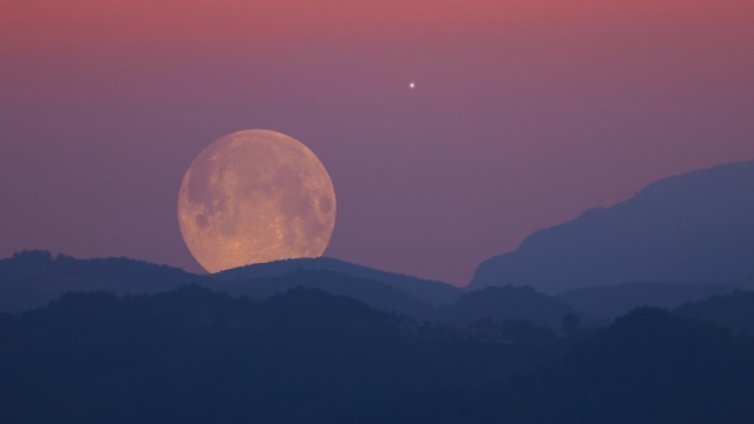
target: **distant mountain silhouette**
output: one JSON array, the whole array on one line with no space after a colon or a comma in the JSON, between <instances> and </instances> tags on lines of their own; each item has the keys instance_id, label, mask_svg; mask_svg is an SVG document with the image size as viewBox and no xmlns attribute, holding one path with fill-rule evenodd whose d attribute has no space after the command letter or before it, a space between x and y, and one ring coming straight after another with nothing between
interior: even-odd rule
<instances>
[{"instance_id":1,"label":"distant mountain silhouette","mask_svg":"<svg viewBox=\"0 0 754 424\"><path fill-rule=\"evenodd\" d=\"M276 294L280 294L296 287L302 287L321 290L332 294L346 296L360 301L377 309L404 314L420 319L428 318L431 314L432 306L417 298L412 296L405 292L383 282L332 271L327 271L314 268L305 269L297 268L292 270L288 269L284 272L267 274L263 273L253 277L212 281L205 285L209 288L234 295L244 295L257 300L262 300Z\"/></svg>"},{"instance_id":2,"label":"distant mountain silhouette","mask_svg":"<svg viewBox=\"0 0 754 424\"><path fill-rule=\"evenodd\" d=\"M22 251L9 258L0 260L0 312L16 312L43 306L67 292L106 290L117 294L140 293L154 293L174 289L187 283L201 281L204 277L188 273L177 268L124 258L78 259L63 255L53 257L49 251Z\"/></svg>"},{"instance_id":3,"label":"distant mountain silhouette","mask_svg":"<svg viewBox=\"0 0 754 424\"><path fill-rule=\"evenodd\" d=\"M432 306L425 298L434 302L451 301L461 293L459 289L446 284L371 269L328 258L292 260L250 266L212 275L196 275L176 268L123 258L77 259L64 255L52 256L48 251L25 251L0 261L0 312L18 312L43 306L67 292L78 291L106 291L118 294L135 294L163 292L191 283L201 284L216 291L248 296L260 300L295 287L306 287L319 289L338 295L346 295L379 309L406 314L421 319L429 317ZM419 299L414 293L424 296Z\"/></svg>"},{"instance_id":4,"label":"distant mountain silhouette","mask_svg":"<svg viewBox=\"0 0 754 424\"><path fill-rule=\"evenodd\" d=\"M329 271L369 280L376 281L406 293L427 303L434 305L452 302L461 294L461 290L447 283L417 278L400 274L387 272L331 258L321 257L284 260L268 263L245 266L214 274L212 277L223 281L242 279L276 277L288 274L296 270L308 270Z\"/></svg>"},{"instance_id":5,"label":"distant mountain silhouette","mask_svg":"<svg viewBox=\"0 0 754 424\"><path fill-rule=\"evenodd\" d=\"M715 295L727 293L736 290L736 287L721 285L690 285L651 283L627 283L614 286L609 286L575 289L560 293L556 297L577 310L581 311L594 318L613 318L625 314L638 307L654 307L666 309L674 309L685 303L705 299Z\"/></svg>"},{"instance_id":6,"label":"distant mountain silhouette","mask_svg":"<svg viewBox=\"0 0 754 424\"><path fill-rule=\"evenodd\" d=\"M521 287L507 286L505 287L491 287L476 291L467 292L452 304L440 306L435 310L434 319L440 322L447 322L462 325L467 325L482 319L488 319L501 323L508 320L525 320L556 330L561 328L563 317L568 314L575 313L574 309L558 299L540 293L530 287Z\"/></svg>"},{"instance_id":7,"label":"distant mountain silhouette","mask_svg":"<svg viewBox=\"0 0 754 424\"><path fill-rule=\"evenodd\" d=\"M529 285L549 293L590 286L614 285L634 281L649 281L684 284L725 284L754 287L754 218L754 161L728 164L665 179L650 185L632 198L610 208L590 209L575 220L534 233L515 251L486 260L478 267L469 287L476 289L492 285Z\"/></svg>"},{"instance_id":8,"label":"distant mountain silhouette","mask_svg":"<svg viewBox=\"0 0 754 424\"><path fill-rule=\"evenodd\" d=\"M701 301L688 303L678 308L676 312L680 315L715 324L736 331L740 331L754 336L754 292L750 291L736 291L736 292L715 296Z\"/></svg>"}]
</instances>

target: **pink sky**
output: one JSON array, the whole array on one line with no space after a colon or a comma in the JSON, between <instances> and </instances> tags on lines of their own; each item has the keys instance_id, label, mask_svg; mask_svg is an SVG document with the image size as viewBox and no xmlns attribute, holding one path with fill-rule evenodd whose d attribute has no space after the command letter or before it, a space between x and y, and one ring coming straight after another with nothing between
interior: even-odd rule
<instances>
[{"instance_id":1,"label":"pink sky","mask_svg":"<svg viewBox=\"0 0 754 424\"><path fill-rule=\"evenodd\" d=\"M482 259L515 248L531 231L576 217L585 208L616 203L654 179L721 162L754 158L754 3L746 1L590 0L563 1L402 0L359 2L351 0L94 1L10 0L0 5L0 257L24 248L47 248L79 256L127 256L199 270L181 242L175 217L175 200L182 173L195 154L217 137L243 128L267 128L285 132L304 142L318 154L332 175L339 201L338 220L328 255L380 268L464 284Z\"/></svg>"}]
</instances>

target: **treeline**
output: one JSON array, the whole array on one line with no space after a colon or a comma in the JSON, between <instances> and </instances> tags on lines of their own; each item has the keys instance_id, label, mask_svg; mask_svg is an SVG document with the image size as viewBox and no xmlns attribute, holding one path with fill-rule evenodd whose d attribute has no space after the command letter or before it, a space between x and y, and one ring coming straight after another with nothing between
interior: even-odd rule
<instances>
[{"instance_id":1,"label":"treeline","mask_svg":"<svg viewBox=\"0 0 754 424\"><path fill-rule=\"evenodd\" d=\"M528 321L481 319L464 326L418 322L410 318L375 310L357 301L312 289L295 289L259 302L212 292L193 285L164 294L121 297L106 293L68 294L44 308L17 315L0 315L0 422L113 423L210 423L351 423L484 423L488 422L589 423L750 422L754 414L750 400L754 387L754 344L750 338L711 325L655 309L637 309L603 329L590 332L575 330L567 338Z\"/></svg>"}]
</instances>

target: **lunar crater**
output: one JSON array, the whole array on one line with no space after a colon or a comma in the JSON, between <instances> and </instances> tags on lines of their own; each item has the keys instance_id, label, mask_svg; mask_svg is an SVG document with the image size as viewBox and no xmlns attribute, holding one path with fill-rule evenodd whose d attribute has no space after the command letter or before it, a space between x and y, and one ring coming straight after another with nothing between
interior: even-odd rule
<instances>
[{"instance_id":1,"label":"lunar crater","mask_svg":"<svg viewBox=\"0 0 754 424\"><path fill-rule=\"evenodd\" d=\"M211 273L248 264L298 257L313 257L322 255L328 244L334 228L336 212L336 197L331 179L324 166L312 151L300 142L281 133L263 130L248 130L228 135L215 141L193 160L182 181L178 201L178 220L182 236L189 250L200 265Z\"/></svg>"}]
</instances>

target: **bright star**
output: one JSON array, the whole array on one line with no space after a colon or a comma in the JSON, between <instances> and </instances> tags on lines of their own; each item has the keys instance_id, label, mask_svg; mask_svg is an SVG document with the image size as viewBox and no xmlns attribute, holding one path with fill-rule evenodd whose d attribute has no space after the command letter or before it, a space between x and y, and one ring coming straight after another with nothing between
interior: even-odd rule
<instances>
[{"instance_id":1,"label":"bright star","mask_svg":"<svg viewBox=\"0 0 754 424\"><path fill-rule=\"evenodd\" d=\"M416 85L415 82L411 81L409 84L409 88L411 89L415 89Z\"/></svg>"}]
</instances>

